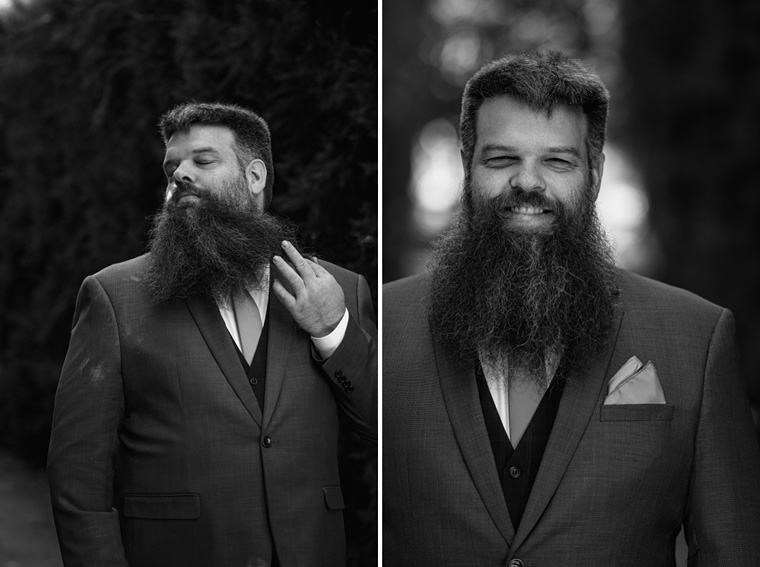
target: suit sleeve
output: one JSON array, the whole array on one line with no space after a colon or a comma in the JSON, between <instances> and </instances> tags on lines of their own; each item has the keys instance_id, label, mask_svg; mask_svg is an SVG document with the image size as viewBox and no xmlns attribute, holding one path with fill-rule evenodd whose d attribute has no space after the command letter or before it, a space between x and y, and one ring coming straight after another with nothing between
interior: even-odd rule
<instances>
[{"instance_id":1,"label":"suit sleeve","mask_svg":"<svg viewBox=\"0 0 760 567\"><path fill-rule=\"evenodd\" d=\"M109 298L98 280L91 276L84 281L78 296L71 338L56 395L48 462L48 473L54 517L63 559L66 566L126 566L117 511L112 507L113 477L119 428L123 415L124 399L121 375L120 343L115 315Z\"/></svg>"},{"instance_id":2,"label":"suit sleeve","mask_svg":"<svg viewBox=\"0 0 760 567\"><path fill-rule=\"evenodd\" d=\"M375 314L368 285L364 277L358 276L356 280L356 289L351 293L346 293L346 302L349 309L349 320L345 335L341 343L331 357L324 362L323 369L334 386L339 406L358 434L367 440L377 443L377 330Z\"/></svg>"},{"instance_id":3,"label":"suit sleeve","mask_svg":"<svg viewBox=\"0 0 760 567\"><path fill-rule=\"evenodd\" d=\"M744 385L740 377L738 350L733 315L724 309L713 332L707 357L701 406L685 521L685 530L689 548L689 566L707 567L727 565L748 567L760 565L760 454Z\"/></svg>"}]
</instances>

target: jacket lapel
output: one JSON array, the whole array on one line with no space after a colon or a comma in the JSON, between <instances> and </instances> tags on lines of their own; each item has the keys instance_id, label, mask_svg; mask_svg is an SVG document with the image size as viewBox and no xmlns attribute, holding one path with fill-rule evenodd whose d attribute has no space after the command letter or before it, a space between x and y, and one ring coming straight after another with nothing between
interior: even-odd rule
<instances>
[{"instance_id":1,"label":"jacket lapel","mask_svg":"<svg viewBox=\"0 0 760 567\"><path fill-rule=\"evenodd\" d=\"M190 298L186 303L209 349L224 375L251 416L261 428L262 422L262 413L254 394L249 384L243 368L239 360L234 344L214 302L197 298Z\"/></svg>"},{"instance_id":2,"label":"jacket lapel","mask_svg":"<svg viewBox=\"0 0 760 567\"><path fill-rule=\"evenodd\" d=\"M268 312L269 324L266 371L266 381L264 411L264 423L268 424L271 419L281 391L288 361L293 355L291 348L292 340L299 330L292 317L281 303L274 295L270 288Z\"/></svg>"},{"instance_id":3,"label":"jacket lapel","mask_svg":"<svg viewBox=\"0 0 760 567\"><path fill-rule=\"evenodd\" d=\"M474 368L463 365L460 361L436 343L435 348L436 362L445 404L457 442L474 483L492 519L509 546L512 542L514 531L508 512L501 485L496 470L496 466L479 399Z\"/></svg>"},{"instance_id":4,"label":"jacket lapel","mask_svg":"<svg viewBox=\"0 0 760 567\"><path fill-rule=\"evenodd\" d=\"M614 321L610 340L603 354L596 358L583 374L571 370L567 386L563 392L555 422L543 456L541 464L524 513L515 536L513 548L517 548L525 540L540 518L554 494L585 431L601 396L606 394L606 381L624 313L620 309Z\"/></svg>"}]
</instances>

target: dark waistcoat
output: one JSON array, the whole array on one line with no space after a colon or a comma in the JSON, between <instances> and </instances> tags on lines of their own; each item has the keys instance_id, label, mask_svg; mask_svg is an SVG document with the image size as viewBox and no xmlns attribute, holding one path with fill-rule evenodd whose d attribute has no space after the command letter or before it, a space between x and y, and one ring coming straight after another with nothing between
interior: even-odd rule
<instances>
[{"instance_id":1,"label":"dark waistcoat","mask_svg":"<svg viewBox=\"0 0 760 567\"><path fill-rule=\"evenodd\" d=\"M496 469L500 480L508 509L515 531L522 517L544 453L556 416L561 396L561 388L550 388L543 397L516 448L511 443L502 424L481 367L477 367L477 379L480 401L496 465Z\"/></svg>"},{"instance_id":2,"label":"dark waistcoat","mask_svg":"<svg viewBox=\"0 0 760 567\"><path fill-rule=\"evenodd\" d=\"M264 398L266 378L266 363L268 343L268 329L270 318L268 308L266 319L262 328L262 332L254 356L249 366L243 354L239 348L236 349L240 360L245 370L253 391L263 412L264 404ZM272 558L271 567L279 567L280 563L277 555L276 548L272 545L273 558Z\"/></svg>"},{"instance_id":3,"label":"dark waistcoat","mask_svg":"<svg viewBox=\"0 0 760 567\"><path fill-rule=\"evenodd\" d=\"M245 370L250 384L262 410L264 407L264 398L266 375L266 364L268 341L268 330L270 318L269 313L269 308L267 308L267 316L264 323L259 341L254 356L249 366L244 356L239 347L236 349L240 360Z\"/></svg>"}]
</instances>

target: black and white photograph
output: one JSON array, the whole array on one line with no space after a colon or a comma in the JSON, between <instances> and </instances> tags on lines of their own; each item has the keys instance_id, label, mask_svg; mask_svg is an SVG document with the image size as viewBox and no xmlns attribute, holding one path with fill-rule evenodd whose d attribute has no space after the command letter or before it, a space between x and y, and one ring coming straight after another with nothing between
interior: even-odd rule
<instances>
[{"instance_id":1,"label":"black and white photograph","mask_svg":"<svg viewBox=\"0 0 760 567\"><path fill-rule=\"evenodd\" d=\"M377 41L376 3L244 0L235 2L119 0L25 0L4 3L0 17L0 133L4 159L0 169L0 294L0 566L110 566L361 566L377 564Z\"/></svg>"}]
</instances>

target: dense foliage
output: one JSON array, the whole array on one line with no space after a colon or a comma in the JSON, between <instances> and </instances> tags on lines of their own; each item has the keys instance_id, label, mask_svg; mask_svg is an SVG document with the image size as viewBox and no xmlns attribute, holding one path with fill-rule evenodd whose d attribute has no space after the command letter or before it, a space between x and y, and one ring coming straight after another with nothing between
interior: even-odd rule
<instances>
[{"instance_id":1,"label":"dense foliage","mask_svg":"<svg viewBox=\"0 0 760 567\"><path fill-rule=\"evenodd\" d=\"M164 185L161 167L163 147L155 126L160 115L175 104L189 100L235 102L256 110L269 122L273 135L276 181L272 210L299 223L305 245L322 257L364 274L376 294L377 142L377 15L376 2L240 0L233 2L197 0L37 0L0 15L0 249L0 443L39 464L44 464L57 377L66 351L77 289L85 275L144 252L149 218L159 206ZM351 488L347 526L364 539L350 550L352 564L370 565L376 558L376 451L347 435L342 445L344 477Z\"/></svg>"}]
</instances>

